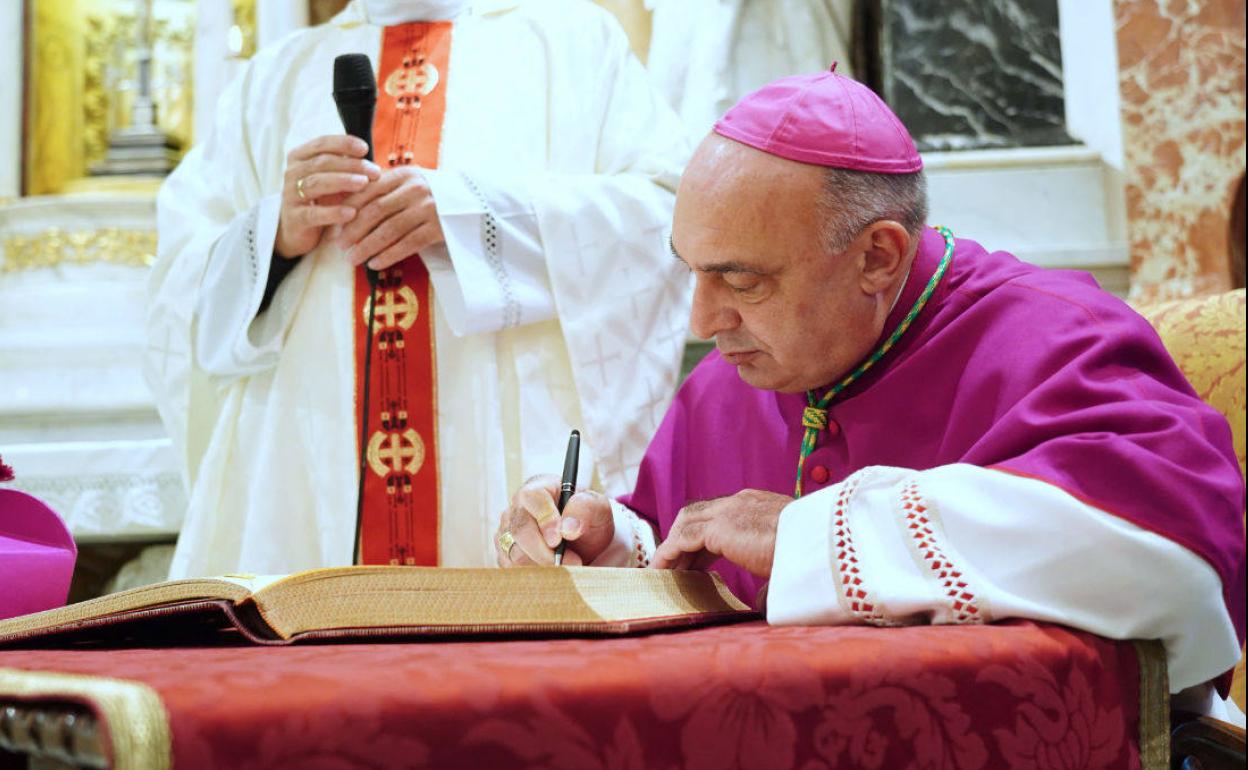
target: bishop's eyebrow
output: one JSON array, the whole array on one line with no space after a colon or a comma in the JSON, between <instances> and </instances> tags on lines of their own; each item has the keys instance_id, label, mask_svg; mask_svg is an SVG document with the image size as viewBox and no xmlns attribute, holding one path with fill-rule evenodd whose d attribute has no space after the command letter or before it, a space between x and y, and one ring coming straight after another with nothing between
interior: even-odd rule
<instances>
[{"instance_id":1,"label":"bishop's eyebrow","mask_svg":"<svg viewBox=\"0 0 1248 770\"><path fill-rule=\"evenodd\" d=\"M770 272L738 261L729 260L702 265L695 269L699 272L724 274L729 273L734 273L756 275L766 275ZM673 257L686 265L689 269L694 270L677 251L671 238L669 236L669 248Z\"/></svg>"}]
</instances>

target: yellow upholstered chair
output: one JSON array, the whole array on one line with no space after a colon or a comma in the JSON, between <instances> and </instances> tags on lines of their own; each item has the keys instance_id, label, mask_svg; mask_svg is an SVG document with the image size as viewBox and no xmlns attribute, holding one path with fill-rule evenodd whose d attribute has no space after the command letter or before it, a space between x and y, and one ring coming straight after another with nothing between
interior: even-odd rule
<instances>
[{"instance_id":1,"label":"yellow upholstered chair","mask_svg":"<svg viewBox=\"0 0 1248 770\"><path fill-rule=\"evenodd\" d=\"M1228 293L1199 298L1171 301L1144 308L1140 311L1157 330L1168 350L1199 395L1228 419L1241 472L1245 472L1246 389L1245 372L1245 290L1240 289ZM1240 658L1231 695L1241 710L1245 709L1244 659Z\"/></svg>"},{"instance_id":2,"label":"yellow upholstered chair","mask_svg":"<svg viewBox=\"0 0 1248 770\"><path fill-rule=\"evenodd\" d=\"M1245 290L1239 289L1228 293L1205 297L1167 302L1139 309L1158 332L1170 353L1199 395L1228 419L1232 433L1234 448L1242 474L1245 470L1246 393L1245 366L1246 335L1245 328ZM1185 740L1195 735L1194 742L1216 751L1216 737L1209 731L1190 730L1180 727L1175 733L1175 751L1182 754L1199 754L1198 747L1186 752ZM1242 654L1233 679L1231 696L1241 710L1245 710L1245 663ZM1243 736L1242 730L1234 735L1241 757ZM1221 731L1222 740L1226 740L1226 732Z\"/></svg>"}]
</instances>

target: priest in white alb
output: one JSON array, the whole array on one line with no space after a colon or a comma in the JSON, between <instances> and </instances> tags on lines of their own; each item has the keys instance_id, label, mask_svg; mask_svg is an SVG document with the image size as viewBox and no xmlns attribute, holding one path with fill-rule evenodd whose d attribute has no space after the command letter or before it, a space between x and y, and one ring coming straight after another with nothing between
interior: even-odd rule
<instances>
[{"instance_id":1,"label":"priest in white alb","mask_svg":"<svg viewBox=\"0 0 1248 770\"><path fill-rule=\"evenodd\" d=\"M615 494L631 488L644 449L675 386L687 316L689 281L665 249L675 186L689 150L677 118L654 90L610 14L576 0L357 0L327 24L297 32L259 52L221 97L213 130L170 177L158 197L159 254L150 287L148 376L190 484L190 504L173 561L172 578L239 571L272 573L351 563L356 545L357 490L362 486L361 558L367 563L467 566L493 563L492 533L512 487L559 462L571 427L586 437L581 478ZM335 57L352 52L368 54L377 73L378 94L371 163L364 142L345 135L330 92ZM366 332L370 297L365 268L380 271L371 354ZM371 357L371 386L364 404L363 363Z\"/></svg>"}]
</instances>

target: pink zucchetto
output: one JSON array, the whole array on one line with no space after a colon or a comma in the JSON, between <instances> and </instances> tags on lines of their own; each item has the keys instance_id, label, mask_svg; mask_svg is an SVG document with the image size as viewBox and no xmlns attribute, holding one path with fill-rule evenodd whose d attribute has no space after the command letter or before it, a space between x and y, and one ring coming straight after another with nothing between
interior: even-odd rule
<instances>
[{"instance_id":1,"label":"pink zucchetto","mask_svg":"<svg viewBox=\"0 0 1248 770\"><path fill-rule=\"evenodd\" d=\"M850 78L836 74L834 63L830 71L811 75L791 76L773 82L744 97L716 123L713 130L721 135L772 155L808 164L869 172L899 174L916 172L922 169L922 160L909 133L885 103L869 88Z\"/></svg>"}]
</instances>

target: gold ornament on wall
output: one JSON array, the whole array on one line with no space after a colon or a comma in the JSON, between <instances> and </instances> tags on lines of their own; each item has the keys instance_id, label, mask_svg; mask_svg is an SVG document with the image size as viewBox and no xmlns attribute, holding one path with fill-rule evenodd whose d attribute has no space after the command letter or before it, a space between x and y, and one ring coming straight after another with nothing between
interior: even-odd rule
<instances>
[{"instance_id":1,"label":"gold ornament on wall","mask_svg":"<svg viewBox=\"0 0 1248 770\"><path fill-rule=\"evenodd\" d=\"M60 266L102 263L138 267L149 267L154 261L157 238L155 231L112 227L90 230L67 230L60 228L50 228L36 233L10 235L3 240L3 249L0 253L0 273L5 273Z\"/></svg>"}]
</instances>

